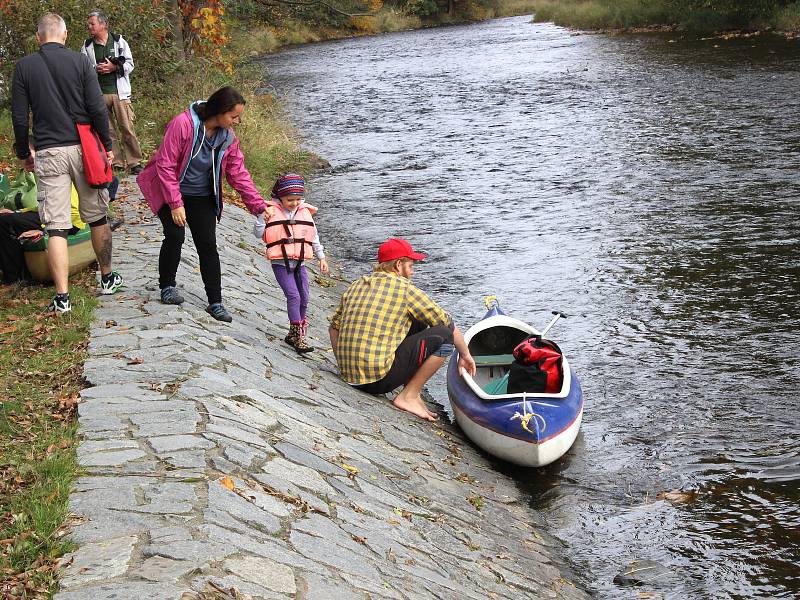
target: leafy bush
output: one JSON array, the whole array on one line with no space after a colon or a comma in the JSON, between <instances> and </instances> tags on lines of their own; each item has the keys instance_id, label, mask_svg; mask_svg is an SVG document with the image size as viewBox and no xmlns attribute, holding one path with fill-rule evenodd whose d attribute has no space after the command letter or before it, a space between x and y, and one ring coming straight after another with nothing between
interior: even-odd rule
<instances>
[{"instance_id":1,"label":"leafy bush","mask_svg":"<svg viewBox=\"0 0 800 600\"><path fill-rule=\"evenodd\" d=\"M167 2L160 0L63 0L47 3L30 1L16 2L9 0L0 0L0 88L10 85L14 65L18 59L38 48L35 37L36 24L40 16L50 10L62 16L66 22L68 33L67 45L77 51L87 37L86 18L90 11L98 9L110 14L110 30L121 35L130 43L136 67L132 76L134 92L140 87L151 82L163 82L169 79L177 68L177 64L167 10Z\"/></svg>"},{"instance_id":2,"label":"leafy bush","mask_svg":"<svg viewBox=\"0 0 800 600\"><path fill-rule=\"evenodd\" d=\"M800 31L800 2L795 2L778 10L774 19L774 24L777 29L783 31Z\"/></svg>"}]
</instances>

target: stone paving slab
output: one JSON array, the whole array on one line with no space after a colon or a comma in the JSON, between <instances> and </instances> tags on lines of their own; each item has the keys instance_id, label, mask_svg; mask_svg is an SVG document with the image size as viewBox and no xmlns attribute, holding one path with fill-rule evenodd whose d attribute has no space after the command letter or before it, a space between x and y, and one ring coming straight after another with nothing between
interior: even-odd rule
<instances>
[{"instance_id":1,"label":"stone paving slab","mask_svg":"<svg viewBox=\"0 0 800 600\"><path fill-rule=\"evenodd\" d=\"M145 206L132 179L124 180L118 202L127 223L114 234L115 265L127 282L116 296L100 298L83 373L88 383L79 406L81 476L71 496L71 510L76 516L71 536L80 547L68 558L57 600L143 599L186 600L209 597L281 599L543 598L580 599L588 597L570 582L572 576L559 557L559 544L545 532L512 480L496 472L449 422L432 425L393 409L387 400L358 392L339 380L327 337L327 317L341 292L312 284L310 339L319 349L301 358L282 341L287 328L284 299L251 233L253 217L229 205L218 229L225 301L235 320L230 324L218 323L204 312L205 298L191 236L187 237L177 279L187 302L179 307L160 305L157 284L157 261L161 227Z\"/></svg>"}]
</instances>

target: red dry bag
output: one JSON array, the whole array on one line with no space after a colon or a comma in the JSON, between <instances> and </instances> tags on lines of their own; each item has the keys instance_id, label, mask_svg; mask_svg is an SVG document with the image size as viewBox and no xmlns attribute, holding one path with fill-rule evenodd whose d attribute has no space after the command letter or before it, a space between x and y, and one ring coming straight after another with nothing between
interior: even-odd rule
<instances>
[{"instance_id":1,"label":"red dry bag","mask_svg":"<svg viewBox=\"0 0 800 600\"><path fill-rule=\"evenodd\" d=\"M108 159L106 151L97 133L90 124L76 123L77 130L80 137L84 170L84 176L88 184L94 188L107 188L113 177L112 166Z\"/></svg>"},{"instance_id":2,"label":"red dry bag","mask_svg":"<svg viewBox=\"0 0 800 600\"><path fill-rule=\"evenodd\" d=\"M516 362L527 367L536 367L545 374L546 378L544 393L556 393L561 390L563 378L562 351L554 342L533 336L526 339L514 348L513 353Z\"/></svg>"}]
</instances>

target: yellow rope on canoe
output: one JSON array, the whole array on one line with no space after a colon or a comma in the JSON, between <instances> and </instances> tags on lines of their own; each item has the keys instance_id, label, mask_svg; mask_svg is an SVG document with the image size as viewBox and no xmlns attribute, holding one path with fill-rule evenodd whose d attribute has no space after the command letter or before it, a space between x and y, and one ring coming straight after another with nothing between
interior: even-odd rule
<instances>
[{"instance_id":1,"label":"yellow rope on canoe","mask_svg":"<svg viewBox=\"0 0 800 600\"><path fill-rule=\"evenodd\" d=\"M485 296L484 303L487 310L491 308L493 303L497 305L498 304L497 296L495 295L491 295L486 297Z\"/></svg>"},{"instance_id":2,"label":"yellow rope on canoe","mask_svg":"<svg viewBox=\"0 0 800 600\"><path fill-rule=\"evenodd\" d=\"M521 421L521 425L523 429L527 431L533 435L536 435L536 432L531 430L528 425L532 417L539 420L541 424L540 432L544 432L546 428L546 422L543 416L539 414L534 412L522 414L518 412L514 412L516 413L511 417L511 420L518 419Z\"/></svg>"}]
</instances>

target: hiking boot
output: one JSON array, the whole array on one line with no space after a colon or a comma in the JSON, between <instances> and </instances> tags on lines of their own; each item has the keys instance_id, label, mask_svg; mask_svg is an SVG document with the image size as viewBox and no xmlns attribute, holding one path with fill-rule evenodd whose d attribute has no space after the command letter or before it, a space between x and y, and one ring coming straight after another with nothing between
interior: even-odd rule
<instances>
[{"instance_id":1,"label":"hiking boot","mask_svg":"<svg viewBox=\"0 0 800 600\"><path fill-rule=\"evenodd\" d=\"M294 344L295 351L301 354L307 353L314 350L314 347L309 345L306 340L307 321L303 321L299 326L299 330L298 335Z\"/></svg>"},{"instance_id":2,"label":"hiking boot","mask_svg":"<svg viewBox=\"0 0 800 600\"><path fill-rule=\"evenodd\" d=\"M290 323L290 327L288 335L284 339L285 343L286 343L294 348L300 332L301 324L299 323Z\"/></svg>"},{"instance_id":3,"label":"hiking boot","mask_svg":"<svg viewBox=\"0 0 800 600\"><path fill-rule=\"evenodd\" d=\"M180 294L175 286L168 286L161 289L160 294L162 303L172 305L180 305L185 301L184 297Z\"/></svg>"},{"instance_id":4,"label":"hiking boot","mask_svg":"<svg viewBox=\"0 0 800 600\"><path fill-rule=\"evenodd\" d=\"M71 305L69 297L69 294L56 294L53 298L51 302L45 310L45 313L66 313L71 311Z\"/></svg>"},{"instance_id":5,"label":"hiking boot","mask_svg":"<svg viewBox=\"0 0 800 600\"><path fill-rule=\"evenodd\" d=\"M208 306L205 310L209 314L215 319L219 321L232 322L232 316L222 304L223 303L213 303Z\"/></svg>"},{"instance_id":6,"label":"hiking boot","mask_svg":"<svg viewBox=\"0 0 800 600\"><path fill-rule=\"evenodd\" d=\"M132 166L129 170L130 174L135 176L136 175L140 174L144 168L140 165L139 164Z\"/></svg>"},{"instance_id":7,"label":"hiking boot","mask_svg":"<svg viewBox=\"0 0 800 600\"><path fill-rule=\"evenodd\" d=\"M108 275L103 275L101 278L101 285L100 294L105 295L113 294L121 288L124 282L123 278L115 271L111 271Z\"/></svg>"}]
</instances>

